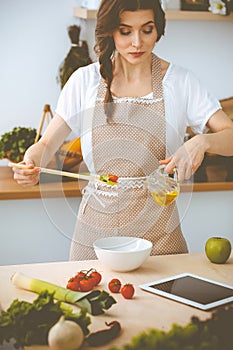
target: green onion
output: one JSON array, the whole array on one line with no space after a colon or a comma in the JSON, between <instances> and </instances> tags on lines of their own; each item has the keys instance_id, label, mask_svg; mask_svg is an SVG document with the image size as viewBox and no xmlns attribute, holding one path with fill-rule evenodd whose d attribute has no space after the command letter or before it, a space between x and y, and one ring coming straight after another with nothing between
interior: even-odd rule
<instances>
[{"instance_id":1,"label":"green onion","mask_svg":"<svg viewBox=\"0 0 233 350\"><path fill-rule=\"evenodd\" d=\"M115 299L111 296L110 296L108 292L104 291L97 290L93 290L89 292L78 292L41 280L32 278L23 274L18 272L13 275L11 279L13 284L18 287L24 289L34 292L38 293L38 294L44 291L48 291L49 293L53 293L55 299L65 302L77 305L81 308L85 308L89 314L96 315L103 314L105 310L109 309L112 305L116 303Z\"/></svg>"}]
</instances>

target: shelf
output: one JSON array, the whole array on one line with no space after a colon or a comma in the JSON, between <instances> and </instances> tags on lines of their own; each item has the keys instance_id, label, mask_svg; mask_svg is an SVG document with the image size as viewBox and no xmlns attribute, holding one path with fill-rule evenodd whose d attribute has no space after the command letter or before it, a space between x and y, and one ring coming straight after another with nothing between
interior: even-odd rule
<instances>
[{"instance_id":1,"label":"shelf","mask_svg":"<svg viewBox=\"0 0 233 350\"><path fill-rule=\"evenodd\" d=\"M177 20L200 21L198 20L205 21L233 21L233 13L227 16L213 14L213 13L206 11L175 11L169 10L171 11L166 11L166 19L169 20Z\"/></svg>"},{"instance_id":2,"label":"shelf","mask_svg":"<svg viewBox=\"0 0 233 350\"><path fill-rule=\"evenodd\" d=\"M221 15L217 15L207 11L181 11L169 10L167 11L166 12L166 19L169 20L186 20L191 21L195 20L208 21L233 21L233 13L227 16ZM97 10L90 10L88 9L75 7L74 9L73 7L73 16L83 19L96 19Z\"/></svg>"},{"instance_id":3,"label":"shelf","mask_svg":"<svg viewBox=\"0 0 233 350\"><path fill-rule=\"evenodd\" d=\"M74 9L73 7L73 16L84 19L96 19L97 10L87 10L89 9L75 7Z\"/></svg>"}]
</instances>

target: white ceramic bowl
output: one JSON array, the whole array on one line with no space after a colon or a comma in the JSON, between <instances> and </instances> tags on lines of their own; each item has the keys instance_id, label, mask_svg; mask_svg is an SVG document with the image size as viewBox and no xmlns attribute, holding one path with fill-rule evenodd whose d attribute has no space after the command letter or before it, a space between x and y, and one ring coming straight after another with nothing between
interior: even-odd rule
<instances>
[{"instance_id":1,"label":"white ceramic bowl","mask_svg":"<svg viewBox=\"0 0 233 350\"><path fill-rule=\"evenodd\" d=\"M111 270L125 272L134 270L141 266L146 260L149 256L152 249L152 243L145 239L134 237L126 237L116 236L114 237L108 237L99 239L94 242L93 246L98 259L105 265L111 269Z\"/></svg>"}]
</instances>

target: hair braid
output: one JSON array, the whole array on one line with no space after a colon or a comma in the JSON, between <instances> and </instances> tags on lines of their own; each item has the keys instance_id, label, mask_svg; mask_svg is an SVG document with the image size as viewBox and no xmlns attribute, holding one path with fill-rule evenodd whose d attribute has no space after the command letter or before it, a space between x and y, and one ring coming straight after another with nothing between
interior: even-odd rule
<instances>
[{"instance_id":1,"label":"hair braid","mask_svg":"<svg viewBox=\"0 0 233 350\"><path fill-rule=\"evenodd\" d=\"M111 120L113 115L113 100L111 92L111 85L113 78L113 68L112 57L115 49L115 45L113 40L112 37L104 37L99 42L98 48L99 52L100 73L104 80L106 84L106 92L104 102L104 110L108 120Z\"/></svg>"}]
</instances>

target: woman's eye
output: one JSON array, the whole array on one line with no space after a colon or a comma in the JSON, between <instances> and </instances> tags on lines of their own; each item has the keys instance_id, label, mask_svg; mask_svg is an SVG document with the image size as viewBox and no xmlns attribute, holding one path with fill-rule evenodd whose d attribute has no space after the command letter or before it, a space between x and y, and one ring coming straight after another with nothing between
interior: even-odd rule
<instances>
[{"instance_id":1,"label":"woman's eye","mask_svg":"<svg viewBox=\"0 0 233 350\"><path fill-rule=\"evenodd\" d=\"M119 29L120 34L123 35L129 35L130 33L130 31L126 29Z\"/></svg>"},{"instance_id":2,"label":"woman's eye","mask_svg":"<svg viewBox=\"0 0 233 350\"><path fill-rule=\"evenodd\" d=\"M153 27L149 27L151 28L145 29L142 31L146 34L151 34L152 33L154 28Z\"/></svg>"},{"instance_id":3,"label":"woman's eye","mask_svg":"<svg viewBox=\"0 0 233 350\"><path fill-rule=\"evenodd\" d=\"M131 34L133 32L127 28L121 27L123 28L119 28L119 32L121 35L125 35L126 36ZM142 33L147 34L151 34L153 32L154 28L154 26L150 26L148 27L142 28L141 31Z\"/></svg>"}]
</instances>

